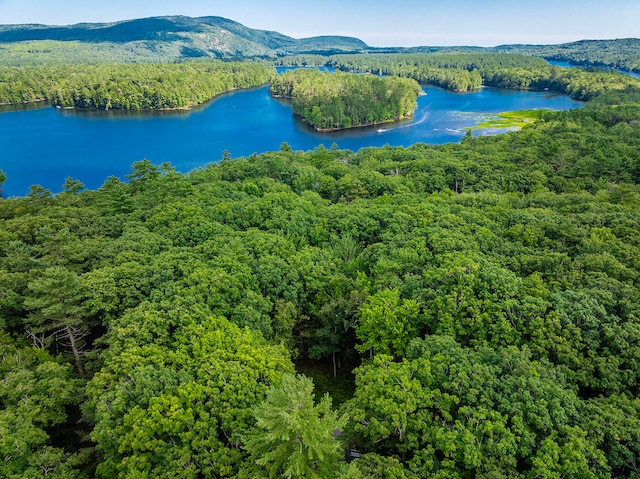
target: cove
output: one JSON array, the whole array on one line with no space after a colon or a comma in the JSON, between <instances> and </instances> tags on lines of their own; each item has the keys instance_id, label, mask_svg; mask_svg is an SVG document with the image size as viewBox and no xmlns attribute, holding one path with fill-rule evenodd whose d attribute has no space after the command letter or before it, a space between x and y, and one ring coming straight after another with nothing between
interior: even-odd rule
<instances>
[{"instance_id":1,"label":"cove","mask_svg":"<svg viewBox=\"0 0 640 479\"><path fill-rule=\"evenodd\" d=\"M340 148L355 151L363 147L406 146L421 142L435 144L459 141L464 135L464 128L474 126L488 113L526 109L544 109L563 110L578 107L583 103L549 92L526 92L488 88L466 93L455 93L427 85L412 119L384 126L327 133L316 132L293 117L289 101L272 99L265 87L237 91L219 96L206 104L189 111L169 112L135 112L62 110L47 106L39 108L9 108L0 114L0 167L8 177L4 185L4 197L22 196L28 193L30 185L39 184L55 193L61 191L65 178L69 176L82 182L89 189L98 188L111 175L124 179L133 162L148 159L155 164L170 162L178 171L186 172L221 160L226 149L233 158L277 150L284 141L295 150L309 150L322 145L329 148L335 143ZM475 131L474 135L495 133L487 131Z\"/></svg>"}]
</instances>

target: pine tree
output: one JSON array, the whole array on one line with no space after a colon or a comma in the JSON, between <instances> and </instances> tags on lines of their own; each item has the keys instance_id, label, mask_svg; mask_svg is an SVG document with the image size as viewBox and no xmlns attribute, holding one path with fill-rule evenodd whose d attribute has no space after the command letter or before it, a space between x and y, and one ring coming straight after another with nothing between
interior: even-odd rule
<instances>
[{"instance_id":1,"label":"pine tree","mask_svg":"<svg viewBox=\"0 0 640 479\"><path fill-rule=\"evenodd\" d=\"M268 390L266 400L253 410L258 425L245 438L245 448L250 452L250 459L243 473L248 477L303 479L326 479L338 476L342 460L342 446L333 436L346 424L346 417L339 417L331 409L331 400L327 394L318 404L314 404L313 383L311 379L301 375L285 374L280 387Z\"/></svg>"}]
</instances>

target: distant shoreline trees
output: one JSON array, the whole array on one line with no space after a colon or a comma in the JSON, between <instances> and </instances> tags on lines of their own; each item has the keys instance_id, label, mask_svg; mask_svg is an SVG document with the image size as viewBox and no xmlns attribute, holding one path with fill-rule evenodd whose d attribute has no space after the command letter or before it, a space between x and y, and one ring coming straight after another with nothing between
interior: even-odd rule
<instances>
[{"instance_id":1,"label":"distant shoreline trees","mask_svg":"<svg viewBox=\"0 0 640 479\"><path fill-rule=\"evenodd\" d=\"M636 79L615 72L599 71L587 71L579 69L551 66L543 59L519 54L503 53L455 53L435 53L356 55L336 55L328 59L327 64L339 70L344 71L411 78L422 84L432 84L449 90L462 92L474 90L487 86L508 89L550 91L566 94L577 100L586 101L606 91L623 90L630 85L638 86L640 82Z\"/></svg>"},{"instance_id":2,"label":"distant shoreline trees","mask_svg":"<svg viewBox=\"0 0 640 479\"><path fill-rule=\"evenodd\" d=\"M272 67L249 62L194 61L177 64L150 64L57 65L20 67L0 67L0 104L14 104L45 101L62 108L80 108L136 110L174 109L185 109L205 102L222 93L236 89L254 87L268 83L276 74Z\"/></svg>"}]
</instances>

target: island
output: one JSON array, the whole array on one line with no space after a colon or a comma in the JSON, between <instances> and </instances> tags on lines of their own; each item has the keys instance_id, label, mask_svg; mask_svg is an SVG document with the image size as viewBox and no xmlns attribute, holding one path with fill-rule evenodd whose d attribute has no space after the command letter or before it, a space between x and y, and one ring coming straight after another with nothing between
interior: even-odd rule
<instances>
[{"instance_id":1,"label":"island","mask_svg":"<svg viewBox=\"0 0 640 479\"><path fill-rule=\"evenodd\" d=\"M333 131L351 128L371 126L396 121L411 117L417 105L417 98L422 91L420 85L413 79L394 77L381 77L374 75L363 75L338 72L333 73L310 69L298 69L288 71L278 76L271 84L270 92L272 96L292 99L293 114L299 115L302 121L319 131Z\"/></svg>"}]
</instances>

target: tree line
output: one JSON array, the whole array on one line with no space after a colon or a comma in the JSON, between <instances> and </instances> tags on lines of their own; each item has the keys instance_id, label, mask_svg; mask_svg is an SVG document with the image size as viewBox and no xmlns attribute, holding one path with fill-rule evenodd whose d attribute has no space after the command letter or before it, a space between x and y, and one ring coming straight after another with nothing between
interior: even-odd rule
<instances>
[{"instance_id":1,"label":"tree line","mask_svg":"<svg viewBox=\"0 0 640 479\"><path fill-rule=\"evenodd\" d=\"M319 130L332 130L372 125L393 121L411 116L417 105L416 99L421 89L415 80L398 78L323 72L313 69L299 69L285 72L271 82L270 93L274 96L292 99L293 112L305 122Z\"/></svg>"},{"instance_id":2,"label":"tree line","mask_svg":"<svg viewBox=\"0 0 640 479\"><path fill-rule=\"evenodd\" d=\"M481 47L459 46L454 47L428 46L401 48L371 48L367 53L372 56L384 54L424 54L455 55L462 54L474 56L492 54L503 54L524 55L541 59L550 60L565 61L575 65L607 69L612 68L630 72L640 72L640 39L634 38L624 38L611 40L583 40L563 44L545 45L505 45L494 47ZM275 63L281 66L293 66L302 61L309 65L319 66L325 64L327 60L327 55L316 55L305 53L278 58Z\"/></svg>"},{"instance_id":3,"label":"tree line","mask_svg":"<svg viewBox=\"0 0 640 479\"><path fill-rule=\"evenodd\" d=\"M0 67L0 104L11 104L40 101L47 101L56 106L70 108L122 109L126 110L187 108L207 101L221 93L235 89L252 87L268 83L275 75L273 68L249 62L194 61L174 64L166 63L81 65L77 64L17 67Z\"/></svg>"}]
</instances>

